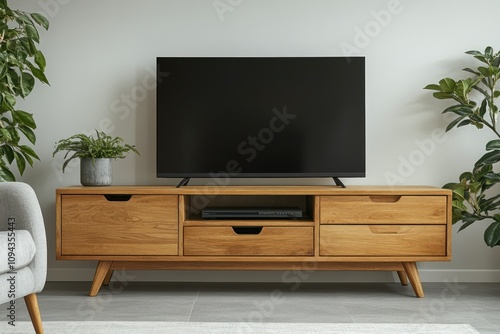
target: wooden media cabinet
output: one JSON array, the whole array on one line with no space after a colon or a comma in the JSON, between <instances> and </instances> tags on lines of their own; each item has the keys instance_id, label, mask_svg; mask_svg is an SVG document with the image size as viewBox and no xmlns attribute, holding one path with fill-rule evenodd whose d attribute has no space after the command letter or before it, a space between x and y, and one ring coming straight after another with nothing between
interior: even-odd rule
<instances>
[{"instance_id":1,"label":"wooden media cabinet","mask_svg":"<svg viewBox=\"0 0 500 334\"><path fill-rule=\"evenodd\" d=\"M238 186L216 187L190 186L179 188L172 186L112 186L108 187L71 187L56 189L56 257L60 260L97 260L98 264L89 295L96 296L102 285L108 285L114 270L124 269L135 270L291 270L305 267L316 270L371 270L396 271L404 286L409 280L417 297L424 297L416 263L423 261L449 261L451 257L451 191L439 188L420 186L411 187L353 186L346 188L331 186ZM201 209L208 207L299 207L303 213L302 219L268 219L214 220L201 218Z\"/></svg>"}]
</instances>

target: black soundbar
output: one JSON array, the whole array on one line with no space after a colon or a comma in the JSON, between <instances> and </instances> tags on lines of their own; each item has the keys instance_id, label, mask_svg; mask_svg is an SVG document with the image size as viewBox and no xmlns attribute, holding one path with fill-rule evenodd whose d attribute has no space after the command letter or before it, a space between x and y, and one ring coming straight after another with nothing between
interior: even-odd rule
<instances>
[{"instance_id":1,"label":"black soundbar","mask_svg":"<svg viewBox=\"0 0 500 334\"><path fill-rule=\"evenodd\" d=\"M202 218L207 219L287 219L285 218L292 219L302 218L302 210L297 207L281 207L277 208L257 207L240 208L212 207L207 207L202 210Z\"/></svg>"}]
</instances>

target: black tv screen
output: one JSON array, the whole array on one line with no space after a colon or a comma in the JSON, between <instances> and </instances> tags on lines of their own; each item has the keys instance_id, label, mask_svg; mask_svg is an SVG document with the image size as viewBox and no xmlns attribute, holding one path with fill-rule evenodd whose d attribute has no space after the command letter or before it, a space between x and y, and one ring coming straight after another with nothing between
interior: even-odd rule
<instances>
[{"instance_id":1,"label":"black tv screen","mask_svg":"<svg viewBox=\"0 0 500 334\"><path fill-rule=\"evenodd\" d=\"M236 58L220 57L157 57L157 176L169 178L180 177L184 178L230 176L235 178L254 177L365 177L365 57L240 57Z\"/></svg>"}]
</instances>

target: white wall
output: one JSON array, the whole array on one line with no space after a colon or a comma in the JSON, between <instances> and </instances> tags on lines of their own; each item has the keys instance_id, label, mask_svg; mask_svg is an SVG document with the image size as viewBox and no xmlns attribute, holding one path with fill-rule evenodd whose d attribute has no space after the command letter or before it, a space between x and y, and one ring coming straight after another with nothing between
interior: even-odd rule
<instances>
[{"instance_id":1,"label":"white wall","mask_svg":"<svg viewBox=\"0 0 500 334\"><path fill-rule=\"evenodd\" d=\"M95 262L55 261L55 188L79 184L79 168L73 164L65 174L60 173L61 156L52 159L53 143L72 134L97 128L125 138L127 142L136 144L142 153L140 157L131 156L114 164L114 184L174 184L179 180L156 180L155 173L155 93L151 86L157 56L258 56L343 55L349 48L353 54L367 55L367 178L343 181L347 184L388 184L387 175L400 175L399 184L440 186L456 179L461 172L469 169L483 152L483 145L491 136L489 132L463 128L447 133L443 138L432 135L447 125L440 113L445 105L433 99L423 87L446 76L459 77L466 74L459 69L476 64L464 51L474 49L483 50L488 44L500 49L498 34L498 14L500 2L493 0L474 2L466 0L375 0L219 0L229 5L231 10L218 15L212 0L41 0L27 2L11 1L12 5L31 12L46 12L51 22L50 32L43 32L41 47L48 61L47 75L52 87L38 85L32 95L21 103L22 108L34 114L38 125L36 150L42 160L21 179L31 184L38 194L45 215L49 245L49 280L91 280ZM419 266L423 281L461 280L466 281L500 281L500 248L490 249L483 244L484 224L453 235L453 261L449 263L424 263ZM140 272L130 274L138 280L281 280L281 273L181 272ZM390 273L334 273L312 273L310 281L363 280L368 281L393 279ZM432 150L424 152L416 142L434 140ZM402 160L413 161L412 169L403 169ZM302 181L321 183L330 180Z\"/></svg>"}]
</instances>

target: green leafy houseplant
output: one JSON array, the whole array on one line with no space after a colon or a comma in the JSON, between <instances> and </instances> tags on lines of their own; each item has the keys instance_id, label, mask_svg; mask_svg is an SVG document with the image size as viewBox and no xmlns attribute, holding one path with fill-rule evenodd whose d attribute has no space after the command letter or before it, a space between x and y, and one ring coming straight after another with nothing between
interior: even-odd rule
<instances>
[{"instance_id":1,"label":"green leafy houseplant","mask_svg":"<svg viewBox=\"0 0 500 334\"><path fill-rule=\"evenodd\" d=\"M44 73L46 64L44 55L36 48L39 41L38 25L47 30L49 26L49 22L43 15L35 13L29 13L9 8L6 0L0 0L0 181L16 181L11 169L14 160L18 170L22 176L27 164L33 166L34 159L40 160L31 146L23 144L21 138L25 137L33 146L37 140L35 134L36 124L32 115L15 107L17 98L26 98L33 90L36 79L45 84L49 83Z\"/></svg>"},{"instance_id":2,"label":"green leafy houseplant","mask_svg":"<svg viewBox=\"0 0 500 334\"><path fill-rule=\"evenodd\" d=\"M65 158L62 169L64 171L67 165L72 159L79 158L91 158L94 162L94 159L105 158L117 159L125 158L127 153L131 151L139 155L138 151L134 145L124 144L122 138L118 137L113 138L105 133L95 130L96 134L96 138L90 135L81 134L77 134L65 139L60 140L56 143L53 155L54 157L58 152L65 151L64 160Z\"/></svg>"},{"instance_id":3,"label":"green leafy houseplant","mask_svg":"<svg viewBox=\"0 0 500 334\"><path fill-rule=\"evenodd\" d=\"M444 187L453 190L453 223L462 222L459 232L474 223L482 221L491 222L484 232L484 240L489 247L500 246L500 193L491 188L500 182L500 173L495 172L493 167L500 161L500 135L497 129L498 107L495 103L500 94L497 88L500 77L500 52L495 52L491 47L487 47L483 53L476 51L468 51L467 53L483 64L475 69L466 68L463 70L473 75L468 78L456 81L450 78L445 78L439 81L439 84L430 84L424 88L435 91L432 95L438 99L449 99L455 101L453 105L445 109L442 113L453 113L456 117L447 126L446 131L471 124L478 129L487 129L491 131L495 138L486 143L485 148L487 152L476 161L471 171L466 171L459 176L458 182L445 184Z\"/></svg>"}]
</instances>

